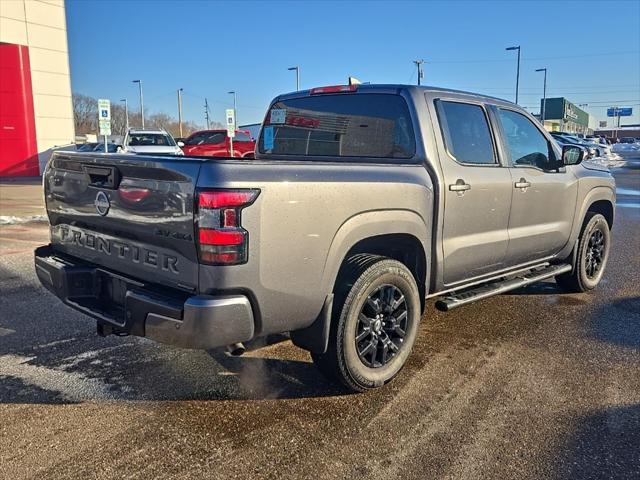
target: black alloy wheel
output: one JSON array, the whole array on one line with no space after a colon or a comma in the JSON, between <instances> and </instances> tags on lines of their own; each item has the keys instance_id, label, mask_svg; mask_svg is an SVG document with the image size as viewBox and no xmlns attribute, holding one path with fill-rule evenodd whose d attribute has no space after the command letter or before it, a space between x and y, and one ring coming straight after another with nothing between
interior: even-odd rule
<instances>
[{"instance_id":1,"label":"black alloy wheel","mask_svg":"<svg viewBox=\"0 0 640 480\"><path fill-rule=\"evenodd\" d=\"M597 228L592 233L589 239L585 259L585 271L588 278L592 279L596 278L604 262L605 244L605 238L603 232Z\"/></svg>"},{"instance_id":2,"label":"black alloy wheel","mask_svg":"<svg viewBox=\"0 0 640 480\"><path fill-rule=\"evenodd\" d=\"M358 356L364 365L371 368L378 368L383 366L393 359L402 346L406 334L408 318L406 300L404 294L397 286L386 284L378 287L368 295L359 315L356 327L356 335L355 339Z\"/></svg>"}]
</instances>

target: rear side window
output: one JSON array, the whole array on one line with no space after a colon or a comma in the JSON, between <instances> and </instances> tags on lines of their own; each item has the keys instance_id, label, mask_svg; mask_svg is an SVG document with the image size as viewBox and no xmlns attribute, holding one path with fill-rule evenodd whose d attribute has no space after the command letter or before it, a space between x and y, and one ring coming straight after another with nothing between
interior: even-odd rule
<instances>
[{"instance_id":1,"label":"rear side window","mask_svg":"<svg viewBox=\"0 0 640 480\"><path fill-rule=\"evenodd\" d=\"M470 164L496 164L496 161L493 142L487 118L483 108L478 105L444 101L437 101L439 119L447 150L459 163Z\"/></svg>"},{"instance_id":2,"label":"rear side window","mask_svg":"<svg viewBox=\"0 0 640 480\"><path fill-rule=\"evenodd\" d=\"M389 94L359 94L321 95L280 101L274 104L268 114L259 139L259 152L281 155L310 156L355 157L389 158L404 159L413 157L415 153L415 138L406 102L401 96Z\"/></svg>"}]
</instances>

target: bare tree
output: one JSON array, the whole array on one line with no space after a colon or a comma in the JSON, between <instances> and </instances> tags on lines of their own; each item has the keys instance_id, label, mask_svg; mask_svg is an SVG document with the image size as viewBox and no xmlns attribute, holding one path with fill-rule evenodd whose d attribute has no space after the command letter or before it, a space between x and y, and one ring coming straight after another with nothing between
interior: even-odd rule
<instances>
[{"instance_id":1,"label":"bare tree","mask_svg":"<svg viewBox=\"0 0 640 480\"><path fill-rule=\"evenodd\" d=\"M98 133L98 118L97 99L81 94L73 93L73 101L74 119L77 134ZM179 136L179 123L174 117L163 112L159 112L145 116L145 127L150 128L163 129L175 136ZM124 106L116 102L111 102L111 129L113 135L125 135L126 119ZM196 131L204 129L204 127L192 121L183 121L183 135L187 136ZM129 111L129 127L139 127L141 123L140 112ZM211 122L210 129L225 129L224 124L217 122Z\"/></svg>"},{"instance_id":2,"label":"bare tree","mask_svg":"<svg viewBox=\"0 0 640 480\"><path fill-rule=\"evenodd\" d=\"M97 100L91 97L85 95L74 93L72 97L72 101L74 116L75 130L77 134L95 133L98 125L98 117Z\"/></svg>"}]
</instances>

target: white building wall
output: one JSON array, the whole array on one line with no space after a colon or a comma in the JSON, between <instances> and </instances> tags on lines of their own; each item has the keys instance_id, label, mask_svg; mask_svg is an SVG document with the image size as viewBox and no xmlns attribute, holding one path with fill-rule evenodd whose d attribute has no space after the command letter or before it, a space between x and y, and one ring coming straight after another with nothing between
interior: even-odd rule
<instances>
[{"instance_id":1,"label":"white building wall","mask_svg":"<svg viewBox=\"0 0 640 480\"><path fill-rule=\"evenodd\" d=\"M52 147L73 143L75 135L74 129L65 9L64 0L0 0L0 42L24 45L29 47L37 146L41 159L41 165L47 160Z\"/></svg>"}]
</instances>

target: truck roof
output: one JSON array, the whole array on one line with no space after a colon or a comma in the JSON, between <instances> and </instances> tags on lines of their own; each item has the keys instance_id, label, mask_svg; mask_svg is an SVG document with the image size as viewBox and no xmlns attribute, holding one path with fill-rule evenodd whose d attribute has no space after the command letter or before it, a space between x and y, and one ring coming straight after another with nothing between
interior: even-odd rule
<instances>
[{"instance_id":1,"label":"truck roof","mask_svg":"<svg viewBox=\"0 0 640 480\"><path fill-rule=\"evenodd\" d=\"M397 92L401 90L410 91L420 90L425 92L429 91L462 95L467 95L488 100L492 102L497 102L514 105L518 106L510 101L497 97L471 92L465 91L432 86L422 86L402 84L357 84L357 92L367 91L372 93L379 92ZM312 89L307 90L302 90L279 95L276 99L280 100L309 96L311 93Z\"/></svg>"}]
</instances>

